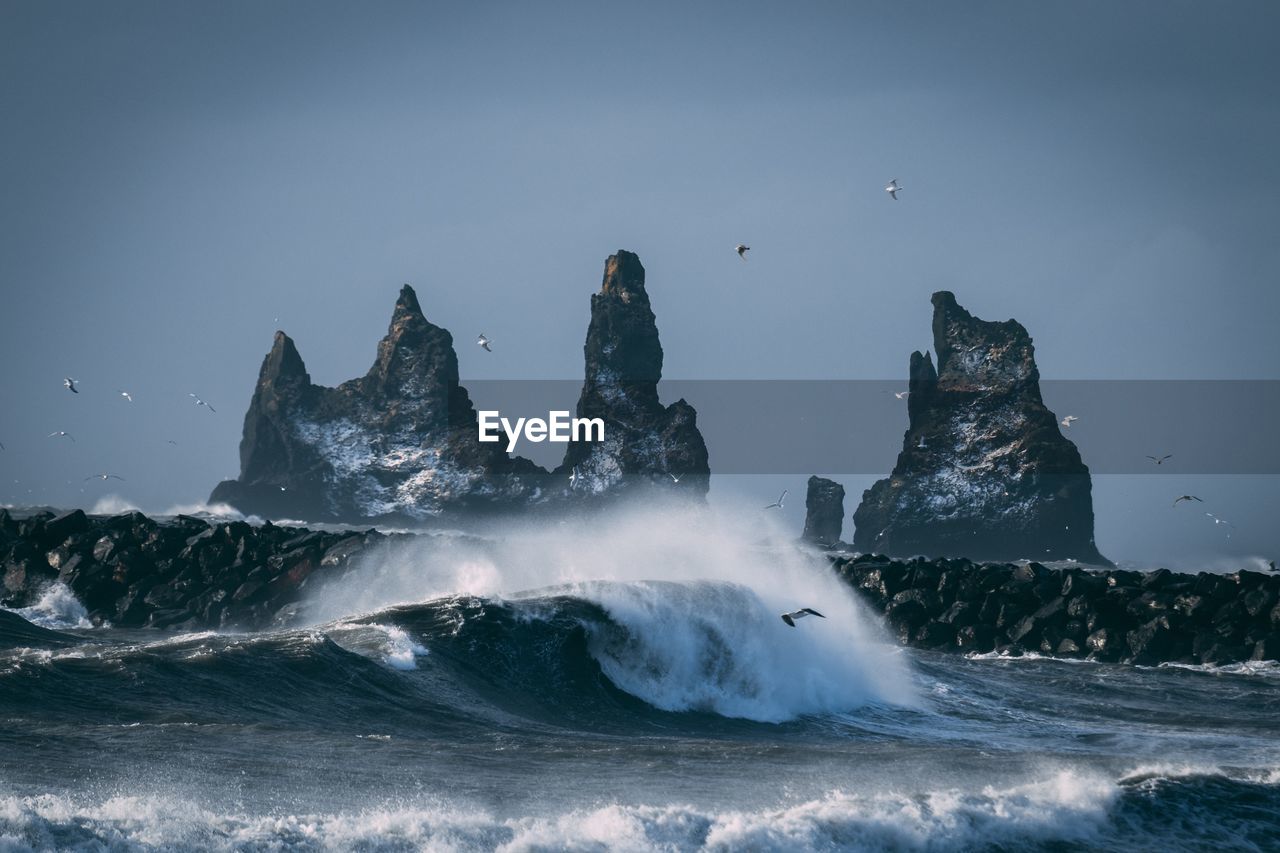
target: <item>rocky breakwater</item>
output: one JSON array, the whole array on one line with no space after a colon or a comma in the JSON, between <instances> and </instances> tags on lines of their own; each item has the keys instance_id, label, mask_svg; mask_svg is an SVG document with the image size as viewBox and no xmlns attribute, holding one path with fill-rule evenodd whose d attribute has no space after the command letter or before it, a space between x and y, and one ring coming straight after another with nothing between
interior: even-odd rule
<instances>
[{"instance_id":1,"label":"rocky breakwater","mask_svg":"<svg viewBox=\"0 0 1280 853\"><path fill-rule=\"evenodd\" d=\"M606 260L601 288L591 296L591 317L584 349L585 379L577 406L578 417L599 418L605 423L605 441L570 443L558 475L571 476L574 496L621 495L636 489L656 488L701 499L708 490L710 473L707 448L696 422L696 410L682 398L665 407L657 394L664 361L655 317L645 285L645 271L637 255L621 249Z\"/></svg>"},{"instance_id":2,"label":"rocky breakwater","mask_svg":"<svg viewBox=\"0 0 1280 853\"><path fill-rule=\"evenodd\" d=\"M895 561L883 555L833 559L834 570L876 610L882 613L892 634L903 644L929 649L969 653L1033 653L1112 662L1214 664L1280 659L1280 575L1243 571L1233 574L1179 574L1163 569L1145 573L1124 570L1092 571L1082 567L1050 568L1035 562L1020 564L977 564L965 559Z\"/></svg>"},{"instance_id":3,"label":"rocky breakwater","mask_svg":"<svg viewBox=\"0 0 1280 853\"><path fill-rule=\"evenodd\" d=\"M989 322L974 318L946 291L933 294L933 334L937 367L928 353L912 353L908 402L909 426L892 474L866 491L854 515L856 549L899 556L960 557L990 560L1072 560L1095 565L1110 565L1095 546L1090 474L1075 445L1063 435L1056 417L1042 401L1031 336L1017 321Z\"/></svg>"},{"instance_id":4,"label":"rocky breakwater","mask_svg":"<svg viewBox=\"0 0 1280 853\"><path fill-rule=\"evenodd\" d=\"M250 628L287 623L301 598L322 583L338 579L353 566L355 556L390 538L375 531L311 531L265 524L257 526L240 521L214 523L186 515L159 522L135 511L113 516L89 516L79 510L59 515L45 512L18 519L0 509L0 567L3 571L0 606L15 608L33 605L50 585L60 581L72 590L95 622L109 622L117 626L185 629Z\"/></svg>"}]
</instances>

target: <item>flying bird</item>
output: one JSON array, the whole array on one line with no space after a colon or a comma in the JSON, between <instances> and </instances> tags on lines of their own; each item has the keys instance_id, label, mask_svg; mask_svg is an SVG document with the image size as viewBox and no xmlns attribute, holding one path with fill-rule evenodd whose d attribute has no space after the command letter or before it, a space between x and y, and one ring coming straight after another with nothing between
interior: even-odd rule
<instances>
[{"instance_id":1,"label":"flying bird","mask_svg":"<svg viewBox=\"0 0 1280 853\"><path fill-rule=\"evenodd\" d=\"M897 201L897 192L904 188L898 184L895 178L890 181L888 185L884 188L893 200Z\"/></svg>"},{"instance_id":2,"label":"flying bird","mask_svg":"<svg viewBox=\"0 0 1280 853\"><path fill-rule=\"evenodd\" d=\"M897 392L893 392L894 397L899 400L905 399L910 393L909 391L899 391Z\"/></svg>"},{"instance_id":3,"label":"flying bird","mask_svg":"<svg viewBox=\"0 0 1280 853\"><path fill-rule=\"evenodd\" d=\"M76 387L76 382L79 381L69 377L65 377L63 383L65 388L66 388L73 393L79 393Z\"/></svg>"},{"instance_id":4,"label":"flying bird","mask_svg":"<svg viewBox=\"0 0 1280 853\"><path fill-rule=\"evenodd\" d=\"M743 244L738 244L735 248L735 250L741 259L745 260L745 253L750 250L750 247Z\"/></svg>"},{"instance_id":5,"label":"flying bird","mask_svg":"<svg viewBox=\"0 0 1280 853\"><path fill-rule=\"evenodd\" d=\"M1182 501L1192 501L1203 502L1202 498L1192 495L1183 495L1176 498L1172 505L1175 507Z\"/></svg>"},{"instance_id":6,"label":"flying bird","mask_svg":"<svg viewBox=\"0 0 1280 853\"><path fill-rule=\"evenodd\" d=\"M1275 560L1271 560L1269 563L1269 571L1275 573L1273 572L1277 572Z\"/></svg>"},{"instance_id":7,"label":"flying bird","mask_svg":"<svg viewBox=\"0 0 1280 853\"><path fill-rule=\"evenodd\" d=\"M84 478L85 481L92 480L104 480L115 479L123 481L124 478L114 474L104 473L90 475L89 477Z\"/></svg>"},{"instance_id":8,"label":"flying bird","mask_svg":"<svg viewBox=\"0 0 1280 853\"><path fill-rule=\"evenodd\" d=\"M189 393L189 396L194 400L196 405L207 407L212 412L216 413L216 409L193 393Z\"/></svg>"},{"instance_id":9,"label":"flying bird","mask_svg":"<svg viewBox=\"0 0 1280 853\"><path fill-rule=\"evenodd\" d=\"M70 438L74 443L75 441L73 436L65 431L56 431L51 433L46 437L63 437Z\"/></svg>"},{"instance_id":10,"label":"flying bird","mask_svg":"<svg viewBox=\"0 0 1280 853\"><path fill-rule=\"evenodd\" d=\"M1225 525L1230 528L1235 529L1235 526L1229 522L1214 515L1213 513L1205 512L1205 515L1213 520L1216 525Z\"/></svg>"},{"instance_id":11,"label":"flying bird","mask_svg":"<svg viewBox=\"0 0 1280 853\"><path fill-rule=\"evenodd\" d=\"M1148 455L1145 457L1151 460L1157 465L1162 465L1165 460L1172 458L1172 454L1168 454L1159 457Z\"/></svg>"},{"instance_id":12,"label":"flying bird","mask_svg":"<svg viewBox=\"0 0 1280 853\"><path fill-rule=\"evenodd\" d=\"M777 501L764 507L765 509L772 508L784 508L784 501L789 491L784 489Z\"/></svg>"},{"instance_id":13,"label":"flying bird","mask_svg":"<svg viewBox=\"0 0 1280 853\"><path fill-rule=\"evenodd\" d=\"M668 476L673 480L673 483L677 484L681 481L679 477L672 473L668 472Z\"/></svg>"},{"instance_id":14,"label":"flying bird","mask_svg":"<svg viewBox=\"0 0 1280 853\"><path fill-rule=\"evenodd\" d=\"M788 626L795 627L795 620L803 618L810 615L825 618L822 614L810 608L803 608L793 612L781 614L781 618Z\"/></svg>"},{"instance_id":15,"label":"flying bird","mask_svg":"<svg viewBox=\"0 0 1280 853\"><path fill-rule=\"evenodd\" d=\"M119 390L118 393L127 401L131 403L133 402L132 395L128 392L123 390Z\"/></svg>"},{"instance_id":16,"label":"flying bird","mask_svg":"<svg viewBox=\"0 0 1280 853\"><path fill-rule=\"evenodd\" d=\"M927 448L925 436L921 434L917 447L921 449L925 449Z\"/></svg>"},{"instance_id":17,"label":"flying bird","mask_svg":"<svg viewBox=\"0 0 1280 853\"><path fill-rule=\"evenodd\" d=\"M571 472L569 479L570 487L575 488L579 480L582 478L577 466L574 466Z\"/></svg>"},{"instance_id":18,"label":"flying bird","mask_svg":"<svg viewBox=\"0 0 1280 853\"><path fill-rule=\"evenodd\" d=\"M1063 418L1060 422L1061 425L1066 428L1070 428L1073 422L1074 422L1080 419L1076 416L1072 415L1068 415Z\"/></svg>"},{"instance_id":19,"label":"flying bird","mask_svg":"<svg viewBox=\"0 0 1280 853\"><path fill-rule=\"evenodd\" d=\"M478 336L476 343L488 352L492 352L490 345L491 341L483 333Z\"/></svg>"}]
</instances>

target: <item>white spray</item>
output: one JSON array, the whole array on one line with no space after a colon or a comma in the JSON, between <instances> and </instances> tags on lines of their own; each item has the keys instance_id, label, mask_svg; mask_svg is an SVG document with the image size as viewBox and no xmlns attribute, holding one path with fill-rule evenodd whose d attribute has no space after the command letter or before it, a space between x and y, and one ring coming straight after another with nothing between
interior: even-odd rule
<instances>
[{"instance_id":1,"label":"white spray","mask_svg":"<svg viewBox=\"0 0 1280 853\"><path fill-rule=\"evenodd\" d=\"M591 626L591 651L607 676L619 687L664 710L695 710L776 722L804 714L844 712L869 702L915 704L905 654L883 641L877 624L820 555L805 551L755 507L727 515L685 506L632 509L585 519L565 519L515 525L496 540L426 537L377 550L341 584L328 587L310 606L310 617L318 623L455 594L528 601L555 595L573 594L600 605L623 631ZM787 627L779 614L802 607L812 607L826 616Z\"/></svg>"}]
</instances>

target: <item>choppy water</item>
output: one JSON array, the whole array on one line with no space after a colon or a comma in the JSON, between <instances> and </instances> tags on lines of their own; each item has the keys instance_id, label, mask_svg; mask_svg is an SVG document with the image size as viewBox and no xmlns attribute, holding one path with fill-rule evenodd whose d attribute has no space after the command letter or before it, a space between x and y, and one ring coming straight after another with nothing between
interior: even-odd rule
<instances>
[{"instance_id":1,"label":"choppy water","mask_svg":"<svg viewBox=\"0 0 1280 853\"><path fill-rule=\"evenodd\" d=\"M1268 663L1221 670L962 657L900 650L882 643L875 623L814 557L672 522L657 535L650 519L608 530L531 532L491 546L377 554L358 583L313 602L312 625L274 633L169 635L84 628L74 600L58 590L22 614L0 613L0 849L410 850L415 849L1079 849L1280 850L1280 669ZM788 628L776 616L786 606L815 606L828 616Z\"/></svg>"}]
</instances>

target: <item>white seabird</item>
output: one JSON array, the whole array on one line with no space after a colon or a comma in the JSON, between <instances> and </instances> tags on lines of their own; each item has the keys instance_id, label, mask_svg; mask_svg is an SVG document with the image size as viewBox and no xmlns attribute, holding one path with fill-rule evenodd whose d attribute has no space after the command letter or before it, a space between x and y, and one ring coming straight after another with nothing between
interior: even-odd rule
<instances>
[{"instance_id":1,"label":"white seabird","mask_svg":"<svg viewBox=\"0 0 1280 853\"><path fill-rule=\"evenodd\" d=\"M90 475L89 477L84 478L85 481L92 480L104 480L115 479L123 481L124 478L114 474L104 473Z\"/></svg>"},{"instance_id":2,"label":"white seabird","mask_svg":"<svg viewBox=\"0 0 1280 853\"><path fill-rule=\"evenodd\" d=\"M65 377L63 383L65 388L66 388L73 393L79 393L75 384L78 381L70 377Z\"/></svg>"},{"instance_id":3,"label":"white seabird","mask_svg":"<svg viewBox=\"0 0 1280 853\"><path fill-rule=\"evenodd\" d=\"M69 433L65 431L56 431L51 433L46 437L63 437L70 438L74 443L75 441L73 436Z\"/></svg>"},{"instance_id":4,"label":"white seabird","mask_svg":"<svg viewBox=\"0 0 1280 853\"><path fill-rule=\"evenodd\" d=\"M765 509L774 508L783 508L785 498L789 491L784 489L777 501L764 507Z\"/></svg>"},{"instance_id":5,"label":"white seabird","mask_svg":"<svg viewBox=\"0 0 1280 853\"><path fill-rule=\"evenodd\" d=\"M904 188L896 182L896 178L890 181L888 185L884 188L893 200L897 201L897 192Z\"/></svg>"},{"instance_id":6,"label":"white seabird","mask_svg":"<svg viewBox=\"0 0 1280 853\"><path fill-rule=\"evenodd\" d=\"M1074 422L1080 419L1076 416L1072 415L1068 415L1063 418L1060 422L1061 425L1066 428L1070 428L1073 422Z\"/></svg>"},{"instance_id":7,"label":"white seabird","mask_svg":"<svg viewBox=\"0 0 1280 853\"><path fill-rule=\"evenodd\" d=\"M1192 501L1203 502L1202 498L1192 495L1183 495L1176 498L1172 505L1175 507L1182 501Z\"/></svg>"},{"instance_id":8,"label":"white seabird","mask_svg":"<svg viewBox=\"0 0 1280 853\"><path fill-rule=\"evenodd\" d=\"M132 396L129 392L122 390L118 390L119 395L131 403L133 402Z\"/></svg>"},{"instance_id":9,"label":"white seabird","mask_svg":"<svg viewBox=\"0 0 1280 853\"><path fill-rule=\"evenodd\" d=\"M212 412L216 413L216 409L193 393L189 393L189 396L194 400L196 405L207 407Z\"/></svg>"},{"instance_id":10,"label":"white seabird","mask_svg":"<svg viewBox=\"0 0 1280 853\"><path fill-rule=\"evenodd\" d=\"M743 244L738 244L735 248L735 250L741 259L745 260L745 253L750 250L750 247Z\"/></svg>"},{"instance_id":11,"label":"white seabird","mask_svg":"<svg viewBox=\"0 0 1280 853\"><path fill-rule=\"evenodd\" d=\"M681 478L672 473L668 472L668 476L673 480L673 483L678 484Z\"/></svg>"},{"instance_id":12,"label":"white seabird","mask_svg":"<svg viewBox=\"0 0 1280 853\"><path fill-rule=\"evenodd\" d=\"M802 608L802 609L788 613L781 614L781 618L788 626L795 627L795 620L811 615L821 618L827 618L820 613L810 608Z\"/></svg>"},{"instance_id":13,"label":"white seabird","mask_svg":"<svg viewBox=\"0 0 1280 853\"><path fill-rule=\"evenodd\" d=\"M905 399L910 393L909 391L900 391L898 392L893 392L894 397L899 400Z\"/></svg>"},{"instance_id":14,"label":"white seabird","mask_svg":"<svg viewBox=\"0 0 1280 853\"><path fill-rule=\"evenodd\" d=\"M486 337L482 332L478 337L476 343L481 347L488 352L493 352L490 346L491 340Z\"/></svg>"},{"instance_id":15,"label":"white seabird","mask_svg":"<svg viewBox=\"0 0 1280 853\"><path fill-rule=\"evenodd\" d=\"M1172 458L1172 454L1167 454L1159 457L1148 455L1146 457L1157 465L1162 465L1165 460Z\"/></svg>"}]
</instances>

